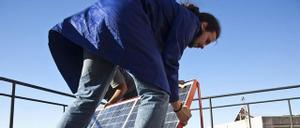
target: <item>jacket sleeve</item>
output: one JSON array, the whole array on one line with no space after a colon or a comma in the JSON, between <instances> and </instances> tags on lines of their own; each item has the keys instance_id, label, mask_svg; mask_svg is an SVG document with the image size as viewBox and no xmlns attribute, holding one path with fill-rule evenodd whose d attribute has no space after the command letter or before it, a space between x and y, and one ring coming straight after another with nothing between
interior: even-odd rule
<instances>
[{"instance_id":1,"label":"jacket sleeve","mask_svg":"<svg viewBox=\"0 0 300 128\"><path fill-rule=\"evenodd\" d=\"M199 27L199 25L198 27L199 21L195 15L191 13L187 10L186 9L181 7L182 6L178 6L177 11L177 15L174 19L171 26L169 31L168 36L162 49L162 57L170 89L170 93L171 91L169 102L174 102L178 100L179 100L178 83L178 79L179 61L182 55L184 50L186 47L192 40L195 36L197 32Z\"/></svg>"},{"instance_id":2,"label":"jacket sleeve","mask_svg":"<svg viewBox=\"0 0 300 128\"><path fill-rule=\"evenodd\" d=\"M165 70L167 77L170 89L170 97L169 102L174 102L178 100L179 99L178 88L178 78L179 62L178 62L181 55L180 54L179 46L178 45L179 42L176 41L176 36L174 35L170 35L166 45L162 52L162 56L164 64ZM172 34L176 34L174 33L172 32Z\"/></svg>"},{"instance_id":3,"label":"jacket sleeve","mask_svg":"<svg viewBox=\"0 0 300 128\"><path fill-rule=\"evenodd\" d=\"M181 38L180 35L181 34L179 28L180 30L181 18L179 17L177 17L173 22L166 41L162 50L162 57L164 64L165 70L167 77L170 89L170 93L171 91L169 102L174 102L178 100L179 99L178 88L178 80L179 60L180 60L183 50L182 52L183 43Z\"/></svg>"}]
</instances>

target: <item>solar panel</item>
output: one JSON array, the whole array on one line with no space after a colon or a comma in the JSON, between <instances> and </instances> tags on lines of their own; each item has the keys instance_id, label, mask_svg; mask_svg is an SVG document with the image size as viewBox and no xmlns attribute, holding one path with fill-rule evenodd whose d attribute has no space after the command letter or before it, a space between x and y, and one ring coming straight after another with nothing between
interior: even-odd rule
<instances>
[{"instance_id":1,"label":"solar panel","mask_svg":"<svg viewBox=\"0 0 300 128\"><path fill-rule=\"evenodd\" d=\"M140 97L136 97L129 100L123 101L109 106L103 109L103 105L98 107L95 112L94 116L89 125L88 128L133 128L137 114L139 104L140 104ZM195 92L198 88L198 97L200 100L200 91L198 82L195 80L188 82L183 85L179 85L179 95L181 100L186 106L190 107L192 101L194 97ZM176 115L173 111L173 107L169 104L166 117L165 119L164 128L181 128L183 127L179 122ZM201 110L200 112L201 120L200 122L202 123L202 110L200 109ZM201 109L201 103L199 100L199 109L200 107Z\"/></svg>"}]
</instances>

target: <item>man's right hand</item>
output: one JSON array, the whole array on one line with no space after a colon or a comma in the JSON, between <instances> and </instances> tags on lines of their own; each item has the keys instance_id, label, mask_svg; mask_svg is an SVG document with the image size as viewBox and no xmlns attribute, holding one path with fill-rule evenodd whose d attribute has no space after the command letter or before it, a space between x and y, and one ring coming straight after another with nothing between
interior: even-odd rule
<instances>
[{"instance_id":1,"label":"man's right hand","mask_svg":"<svg viewBox=\"0 0 300 128\"><path fill-rule=\"evenodd\" d=\"M187 124L188 120L190 119L192 115L191 114L191 110L186 106L185 105L181 106L182 102L179 100L170 104L172 105L172 106L174 110L180 110L176 112L175 112L178 119L179 119L183 126Z\"/></svg>"},{"instance_id":2,"label":"man's right hand","mask_svg":"<svg viewBox=\"0 0 300 128\"><path fill-rule=\"evenodd\" d=\"M175 113L177 114L176 115L180 121L183 125L184 126L189 122L187 121L191 118L192 114L191 116L191 111L188 107L184 105L180 111Z\"/></svg>"}]
</instances>

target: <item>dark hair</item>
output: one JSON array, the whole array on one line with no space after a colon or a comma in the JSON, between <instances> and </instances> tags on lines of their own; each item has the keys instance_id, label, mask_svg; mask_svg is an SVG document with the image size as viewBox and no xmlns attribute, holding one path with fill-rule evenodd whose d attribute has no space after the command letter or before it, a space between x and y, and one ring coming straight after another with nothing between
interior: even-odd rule
<instances>
[{"instance_id":1,"label":"dark hair","mask_svg":"<svg viewBox=\"0 0 300 128\"><path fill-rule=\"evenodd\" d=\"M197 15L200 21L203 22L207 22L208 24L207 28L206 29L206 30L211 32L215 31L217 35L216 37L217 39L220 35L221 29L219 22L216 17L211 14L203 12L200 12L198 7L192 4L186 3L187 4L182 4L182 6L183 6L192 12L196 15Z\"/></svg>"}]
</instances>

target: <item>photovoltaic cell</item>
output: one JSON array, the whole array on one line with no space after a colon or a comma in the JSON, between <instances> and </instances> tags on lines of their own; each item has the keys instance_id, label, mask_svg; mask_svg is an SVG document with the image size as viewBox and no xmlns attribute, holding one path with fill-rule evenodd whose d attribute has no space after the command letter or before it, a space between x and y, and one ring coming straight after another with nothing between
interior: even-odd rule
<instances>
[{"instance_id":1,"label":"photovoltaic cell","mask_svg":"<svg viewBox=\"0 0 300 128\"><path fill-rule=\"evenodd\" d=\"M96 119L93 119L91 122L89 126L91 128L122 128L128 117L130 112L133 108L131 107L136 103L137 99L132 99L134 100L129 100L120 104L111 105L104 109L97 109L94 115L95 115Z\"/></svg>"},{"instance_id":2,"label":"photovoltaic cell","mask_svg":"<svg viewBox=\"0 0 300 128\"><path fill-rule=\"evenodd\" d=\"M132 99L120 102L107 107L103 110L103 106L99 106L96 110L94 114L94 116L88 127L89 128L133 128L136 119L138 108L138 107L140 103L139 97L137 97ZM195 92L195 91L198 87L198 82L194 80L184 84L184 85L180 87L179 92L179 96L182 102L189 107L193 99ZM182 127L179 122L176 115L173 111L173 107L169 104L165 120L164 127L165 128L180 128Z\"/></svg>"}]
</instances>

